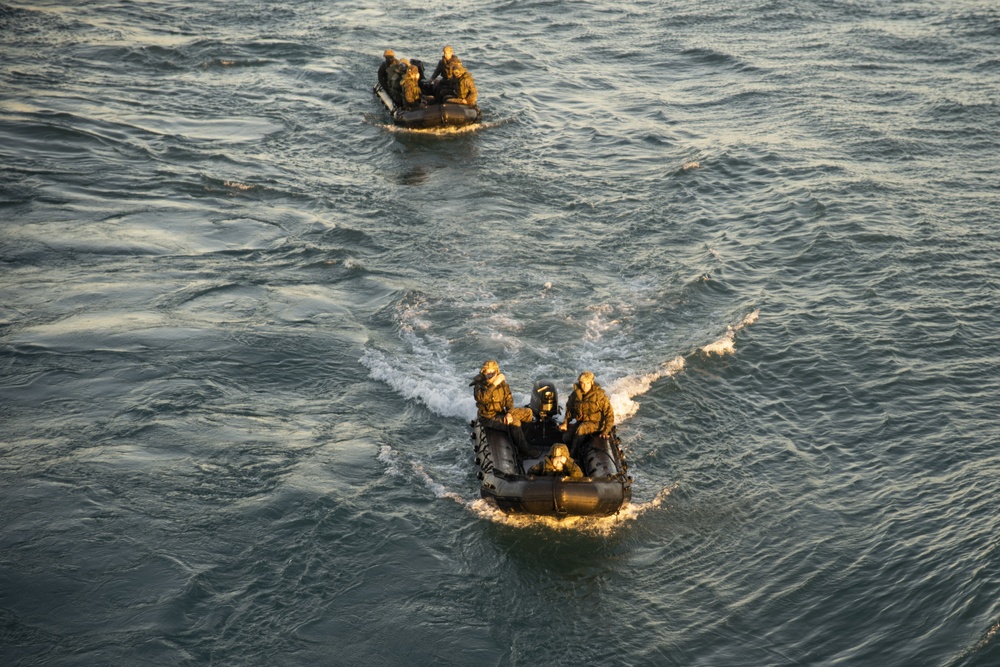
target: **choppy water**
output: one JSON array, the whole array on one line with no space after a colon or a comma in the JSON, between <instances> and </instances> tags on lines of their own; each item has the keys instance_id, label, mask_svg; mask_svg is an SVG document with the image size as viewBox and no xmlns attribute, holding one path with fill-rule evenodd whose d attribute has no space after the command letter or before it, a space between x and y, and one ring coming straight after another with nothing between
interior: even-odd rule
<instances>
[{"instance_id":1,"label":"choppy water","mask_svg":"<svg viewBox=\"0 0 1000 667\"><path fill-rule=\"evenodd\" d=\"M52 2L0 3L0 663L7 665L1000 665L1000 428L998 351L1000 8L987 1L509 2ZM613 396L635 479L634 504L612 521L506 521L480 502L466 423L474 410L467 380L489 356L499 359L520 401L539 376L557 380L564 396L577 372L590 367ZM475 76L486 123L475 131L441 134L394 131L370 91L383 48L432 61L449 42Z\"/></svg>"}]
</instances>

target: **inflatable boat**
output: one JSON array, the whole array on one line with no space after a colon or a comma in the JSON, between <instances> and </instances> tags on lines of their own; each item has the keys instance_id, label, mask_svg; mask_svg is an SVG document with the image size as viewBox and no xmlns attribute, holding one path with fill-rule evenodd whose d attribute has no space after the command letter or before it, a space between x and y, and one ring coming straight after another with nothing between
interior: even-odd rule
<instances>
[{"instance_id":1,"label":"inflatable boat","mask_svg":"<svg viewBox=\"0 0 1000 667\"><path fill-rule=\"evenodd\" d=\"M479 122L481 116L481 112L478 106L452 103L431 104L417 109L407 110L397 105L380 83L375 85L373 92L389 112L395 125L411 129L430 129L450 127L460 127Z\"/></svg>"},{"instance_id":2,"label":"inflatable boat","mask_svg":"<svg viewBox=\"0 0 1000 667\"><path fill-rule=\"evenodd\" d=\"M522 424L522 430L531 450L525 455L520 454L508 430L490 427L476 419L471 424L473 441L482 497L505 513L547 516L609 516L615 514L630 500L632 479L628 474L623 452L616 432L604 437L597 436L581 444L572 456L584 472L584 477L577 478L531 473L530 469L543 460L552 445L561 442L563 434L556 419L559 408L556 391L552 383L541 381L534 384L530 405L535 419L529 424Z\"/></svg>"}]
</instances>

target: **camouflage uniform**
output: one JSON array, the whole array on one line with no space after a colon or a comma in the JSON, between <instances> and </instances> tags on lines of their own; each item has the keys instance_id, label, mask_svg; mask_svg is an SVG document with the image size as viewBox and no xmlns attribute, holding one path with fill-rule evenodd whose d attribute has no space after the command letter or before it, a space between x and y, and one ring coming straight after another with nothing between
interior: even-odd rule
<instances>
[{"instance_id":1,"label":"camouflage uniform","mask_svg":"<svg viewBox=\"0 0 1000 667\"><path fill-rule=\"evenodd\" d=\"M531 408L514 408L512 393L503 375L499 373L499 366L495 360L488 360L483 366L479 375L474 378L471 384L474 388L474 395L476 402L479 421L483 426L508 432L514 444L523 456L531 454L531 449L520 426L522 422L531 422L534 416ZM505 423L505 415L510 415L513 419L509 425ZM489 372L492 377L486 377Z\"/></svg>"},{"instance_id":2,"label":"camouflage uniform","mask_svg":"<svg viewBox=\"0 0 1000 667\"><path fill-rule=\"evenodd\" d=\"M430 79L434 79L440 76L445 76L450 66L457 60L457 56L453 56L450 58L441 58Z\"/></svg>"},{"instance_id":3,"label":"camouflage uniform","mask_svg":"<svg viewBox=\"0 0 1000 667\"><path fill-rule=\"evenodd\" d=\"M402 81L406 75L409 67L409 62L403 59L390 66L387 70L387 84L386 89L392 99L398 104L402 104L403 95L402 94Z\"/></svg>"},{"instance_id":4,"label":"camouflage uniform","mask_svg":"<svg viewBox=\"0 0 1000 667\"><path fill-rule=\"evenodd\" d=\"M450 59L442 59L439 68L443 65L442 78L433 80L432 85L432 91L434 95L439 101L443 101L447 98L456 96L456 91L457 77L456 70L462 67L462 62L456 55ZM435 74L439 71L435 69Z\"/></svg>"},{"instance_id":5,"label":"camouflage uniform","mask_svg":"<svg viewBox=\"0 0 1000 667\"><path fill-rule=\"evenodd\" d=\"M603 436L610 435L611 431L614 426L614 412L609 400L601 386L595 382L589 391L584 394L578 382L574 386L573 391L567 401L565 418L562 424L566 424L574 418L577 422L571 433L572 448L575 452L579 445L586 437L596 433Z\"/></svg>"},{"instance_id":6,"label":"camouflage uniform","mask_svg":"<svg viewBox=\"0 0 1000 667\"><path fill-rule=\"evenodd\" d=\"M534 466L528 472L532 474L545 475L566 476L575 478L579 478L585 476L579 465L571 458L568 448L563 444L554 444L545 459ZM558 460L558 457L565 457L565 461Z\"/></svg>"},{"instance_id":7,"label":"camouflage uniform","mask_svg":"<svg viewBox=\"0 0 1000 667\"><path fill-rule=\"evenodd\" d=\"M387 50L384 61L380 66L378 70L378 81L384 89L387 89L388 83L387 74L388 68L398 62L394 55L391 51Z\"/></svg>"},{"instance_id":8,"label":"camouflage uniform","mask_svg":"<svg viewBox=\"0 0 1000 667\"><path fill-rule=\"evenodd\" d=\"M478 94L471 74L463 68L456 68L457 77L453 80L452 85L453 97L458 98L463 101L461 103L475 106Z\"/></svg>"},{"instance_id":9,"label":"camouflage uniform","mask_svg":"<svg viewBox=\"0 0 1000 667\"><path fill-rule=\"evenodd\" d=\"M495 384L485 379L479 380L477 375L477 379L474 383L474 392L479 418L485 425L503 429L507 426L503 421L503 414L510 414L513 418L512 426L519 426L523 422L529 422L533 420L533 414L530 408L514 408L512 392L504 379Z\"/></svg>"},{"instance_id":10,"label":"camouflage uniform","mask_svg":"<svg viewBox=\"0 0 1000 667\"><path fill-rule=\"evenodd\" d=\"M402 79L401 86L401 96L404 107L408 109L413 109L419 106L421 94L419 82L419 73L417 68L411 65L407 75Z\"/></svg>"}]
</instances>

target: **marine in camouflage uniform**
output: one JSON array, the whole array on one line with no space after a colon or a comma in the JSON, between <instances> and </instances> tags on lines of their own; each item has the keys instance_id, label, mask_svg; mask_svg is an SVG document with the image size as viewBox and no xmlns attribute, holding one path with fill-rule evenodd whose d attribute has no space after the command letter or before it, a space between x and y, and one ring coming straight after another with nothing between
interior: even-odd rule
<instances>
[{"instance_id":1,"label":"marine in camouflage uniform","mask_svg":"<svg viewBox=\"0 0 1000 667\"><path fill-rule=\"evenodd\" d=\"M478 95L472 75L459 63L452 67L451 72L451 77L449 82L452 95L445 101L474 106Z\"/></svg>"},{"instance_id":2,"label":"marine in camouflage uniform","mask_svg":"<svg viewBox=\"0 0 1000 667\"><path fill-rule=\"evenodd\" d=\"M522 423L532 421L534 416L531 408L515 408L513 404L513 396L503 374L499 372L498 363L494 360L489 360L483 364L480 372L470 384L474 387L474 395L476 402L479 421L485 426L501 430L509 430L512 440L522 454L530 453L530 448L520 427Z\"/></svg>"},{"instance_id":3,"label":"marine in camouflage uniform","mask_svg":"<svg viewBox=\"0 0 1000 667\"><path fill-rule=\"evenodd\" d=\"M443 56L437 65L431 77L432 80L438 77L445 76L448 68L456 58L455 59L453 49L450 45L443 48Z\"/></svg>"},{"instance_id":4,"label":"marine in camouflage uniform","mask_svg":"<svg viewBox=\"0 0 1000 667\"><path fill-rule=\"evenodd\" d=\"M565 476L579 478L584 476L583 471L570 455L569 451L565 444L558 443L553 445L545 459L529 469L528 473L542 475Z\"/></svg>"},{"instance_id":5,"label":"marine in camouflage uniform","mask_svg":"<svg viewBox=\"0 0 1000 667\"><path fill-rule=\"evenodd\" d=\"M419 82L419 70L415 65L411 65L401 83L401 94L403 105L406 109L414 109L419 106L421 98L421 90Z\"/></svg>"},{"instance_id":6,"label":"marine in camouflage uniform","mask_svg":"<svg viewBox=\"0 0 1000 667\"><path fill-rule=\"evenodd\" d=\"M448 98L457 96L457 76L455 73L455 69L462 66L462 62L457 56L453 56L450 47L446 47L445 56L438 64L431 81L431 90L434 96L439 102L443 102Z\"/></svg>"},{"instance_id":7,"label":"marine in camouflage uniform","mask_svg":"<svg viewBox=\"0 0 1000 667\"><path fill-rule=\"evenodd\" d=\"M397 62L394 52L390 49L386 49L384 52L384 61L380 66L378 70L378 82L382 85L383 89L387 89L388 83L387 74L388 68Z\"/></svg>"},{"instance_id":8,"label":"marine in camouflage uniform","mask_svg":"<svg viewBox=\"0 0 1000 667\"><path fill-rule=\"evenodd\" d=\"M402 81L405 77L410 65L408 59L401 59L394 64L387 68L387 84L386 89L390 96L396 104L400 105L403 103L402 86Z\"/></svg>"},{"instance_id":9,"label":"marine in camouflage uniform","mask_svg":"<svg viewBox=\"0 0 1000 667\"><path fill-rule=\"evenodd\" d=\"M560 428L568 431L568 442L571 442L571 451L576 452L580 444L592 435L609 436L614 426L614 412L609 400L601 386L594 381L594 374L588 370L580 374L566 405L566 413ZM570 428L569 422L576 419L576 424Z\"/></svg>"}]
</instances>

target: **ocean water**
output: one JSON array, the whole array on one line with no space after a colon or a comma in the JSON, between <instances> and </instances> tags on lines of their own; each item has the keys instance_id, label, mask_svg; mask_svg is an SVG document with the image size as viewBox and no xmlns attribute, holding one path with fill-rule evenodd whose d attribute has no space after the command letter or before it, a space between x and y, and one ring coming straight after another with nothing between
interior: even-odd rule
<instances>
[{"instance_id":1,"label":"ocean water","mask_svg":"<svg viewBox=\"0 0 1000 667\"><path fill-rule=\"evenodd\" d=\"M1000 315L997 304L1000 263L1000 7L986 0L629 2L575 0L366 3L359 1L0 1L0 665L913 665L975 667L1000 664ZM506 517L480 501L467 423L475 411L468 382L486 358L498 358L520 404L537 378L554 380L564 399L576 374L590 368L612 397L635 482L633 503L613 519L556 521ZM485 122L474 130L435 133L396 130L370 91L383 48L434 62L449 43L476 78Z\"/></svg>"}]
</instances>

